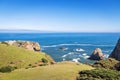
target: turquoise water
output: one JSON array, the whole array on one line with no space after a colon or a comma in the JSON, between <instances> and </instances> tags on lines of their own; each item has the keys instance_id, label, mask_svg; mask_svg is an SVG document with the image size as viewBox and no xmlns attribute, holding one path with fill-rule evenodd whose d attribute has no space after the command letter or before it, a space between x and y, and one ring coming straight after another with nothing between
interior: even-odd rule
<instances>
[{"instance_id":1,"label":"turquoise water","mask_svg":"<svg viewBox=\"0 0 120 80\"><path fill-rule=\"evenodd\" d=\"M110 53L111 53L115 46L120 36L120 33L0 33L0 41L13 40L23 40L36 41L40 43L42 51L47 53L52 56L55 60L56 61L64 61L62 60L76 61L76 60L83 63L86 62L94 62L92 61L87 59L92 53L95 48L101 48L104 54L108 57ZM80 50L76 50L79 49L80 47ZM66 50L61 50L64 49Z\"/></svg>"}]
</instances>

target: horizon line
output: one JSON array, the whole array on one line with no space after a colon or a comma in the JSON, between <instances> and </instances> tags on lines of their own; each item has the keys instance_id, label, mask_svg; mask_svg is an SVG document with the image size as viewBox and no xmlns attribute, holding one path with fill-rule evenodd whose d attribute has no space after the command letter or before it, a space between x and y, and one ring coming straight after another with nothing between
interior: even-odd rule
<instances>
[{"instance_id":1,"label":"horizon line","mask_svg":"<svg viewBox=\"0 0 120 80\"><path fill-rule=\"evenodd\" d=\"M32 33L30 32L35 33L120 33L120 32L115 31L117 32L113 31L52 31L42 30L38 30L24 29L0 29L0 33L8 33L6 32L11 33L23 33L21 32L30 33L28 32Z\"/></svg>"}]
</instances>

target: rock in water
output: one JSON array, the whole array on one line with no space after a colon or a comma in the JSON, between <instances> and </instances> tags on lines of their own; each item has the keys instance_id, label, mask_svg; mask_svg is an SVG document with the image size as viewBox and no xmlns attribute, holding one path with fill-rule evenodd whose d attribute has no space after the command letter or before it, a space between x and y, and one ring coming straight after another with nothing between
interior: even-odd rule
<instances>
[{"instance_id":1,"label":"rock in water","mask_svg":"<svg viewBox=\"0 0 120 80\"><path fill-rule=\"evenodd\" d=\"M12 40L14 41L10 41L0 42L8 45L11 45L24 48L28 50L36 51L40 51L40 47L39 43L30 41L20 41Z\"/></svg>"},{"instance_id":2,"label":"rock in water","mask_svg":"<svg viewBox=\"0 0 120 80\"><path fill-rule=\"evenodd\" d=\"M109 57L111 58L115 58L115 59L120 61L120 37L114 49L110 55Z\"/></svg>"},{"instance_id":3,"label":"rock in water","mask_svg":"<svg viewBox=\"0 0 120 80\"><path fill-rule=\"evenodd\" d=\"M104 54L103 54L101 49L100 48L96 48L92 54L89 59L94 60L100 60L104 59Z\"/></svg>"}]
</instances>

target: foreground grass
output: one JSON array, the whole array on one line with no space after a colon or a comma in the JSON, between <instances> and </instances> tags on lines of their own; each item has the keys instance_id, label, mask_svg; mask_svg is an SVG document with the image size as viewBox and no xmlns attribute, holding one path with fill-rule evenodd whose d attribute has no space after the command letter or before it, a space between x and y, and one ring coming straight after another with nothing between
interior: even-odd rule
<instances>
[{"instance_id":1,"label":"foreground grass","mask_svg":"<svg viewBox=\"0 0 120 80\"><path fill-rule=\"evenodd\" d=\"M87 65L83 64L76 65L78 64L71 62L62 62L60 63L59 63L52 65L45 66L33 68L27 69L19 69L14 71L10 73L8 73L0 74L0 80L76 80L76 76L78 76L78 72L84 70L89 70L93 69L93 68Z\"/></svg>"}]
</instances>

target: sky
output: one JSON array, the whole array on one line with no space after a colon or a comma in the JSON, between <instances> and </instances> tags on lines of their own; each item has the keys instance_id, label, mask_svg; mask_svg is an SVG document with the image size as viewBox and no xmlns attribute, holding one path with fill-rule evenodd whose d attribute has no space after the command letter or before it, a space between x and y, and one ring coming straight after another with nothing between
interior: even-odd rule
<instances>
[{"instance_id":1,"label":"sky","mask_svg":"<svg viewBox=\"0 0 120 80\"><path fill-rule=\"evenodd\" d=\"M0 30L34 30L60 32L120 32L120 0L0 0Z\"/></svg>"}]
</instances>

